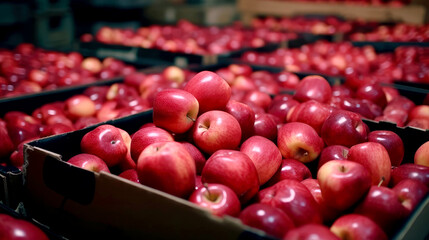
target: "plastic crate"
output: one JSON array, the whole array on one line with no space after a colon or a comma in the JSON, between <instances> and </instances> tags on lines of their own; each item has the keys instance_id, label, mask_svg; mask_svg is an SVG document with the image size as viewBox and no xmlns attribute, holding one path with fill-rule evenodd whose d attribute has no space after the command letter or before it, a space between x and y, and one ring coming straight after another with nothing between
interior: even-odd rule
<instances>
[{"instance_id":1,"label":"plastic crate","mask_svg":"<svg viewBox=\"0 0 429 240\"><path fill-rule=\"evenodd\" d=\"M55 49L66 50L71 49L73 41L74 35L74 31L73 14L68 10L63 11L49 11L35 16L35 41L39 47L50 49Z\"/></svg>"}]
</instances>

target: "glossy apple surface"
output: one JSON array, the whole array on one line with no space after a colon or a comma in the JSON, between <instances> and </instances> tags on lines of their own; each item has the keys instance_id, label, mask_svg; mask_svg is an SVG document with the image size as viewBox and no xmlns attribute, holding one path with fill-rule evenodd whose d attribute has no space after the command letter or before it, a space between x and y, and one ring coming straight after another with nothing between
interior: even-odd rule
<instances>
[{"instance_id":1,"label":"glossy apple surface","mask_svg":"<svg viewBox=\"0 0 429 240\"><path fill-rule=\"evenodd\" d=\"M405 179L410 179L414 180L419 181L429 187L429 167L424 166L411 163L407 163L403 164L398 167L392 167L391 173L391 177L390 186L394 186L396 185L401 181Z\"/></svg>"},{"instance_id":2,"label":"glossy apple surface","mask_svg":"<svg viewBox=\"0 0 429 240\"><path fill-rule=\"evenodd\" d=\"M341 239L332 232L331 232L329 228L324 225L320 224L315 224L309 223L311 224L306 224L291 230L285 235L283 239L286 240L335 240L339 240Z\"/></svg>"},{"instance_id":3,"label":"glossy apple surface","mask_svg":"<svg viewBox=\"0 0 429 240\"><path fill-rule=\"evenodd\" d=\"M404 145L402 140L395 132L384 130L379 130L377 131L373 131L368 134L368 141L371 142L377 142L383 145L386 149L388 151L392 166L398 166L402 163L404 155Z\"/></svg>"},{"instance_id":4,"label":"glossy apple surface","mask_svg":"<svg viewBox=\"0 0 429 240\"><path fill-rule=\"evenodd\" d=\"M369 218L365 216L357 214L348 214L342 216L335 221L332 225L330 229L334 233L341 239L356 239L354 240L363 239L374 240L378 239L383 240L387 240L388 238L385 232L373 221Z\"/></svg>"}]
</instances>

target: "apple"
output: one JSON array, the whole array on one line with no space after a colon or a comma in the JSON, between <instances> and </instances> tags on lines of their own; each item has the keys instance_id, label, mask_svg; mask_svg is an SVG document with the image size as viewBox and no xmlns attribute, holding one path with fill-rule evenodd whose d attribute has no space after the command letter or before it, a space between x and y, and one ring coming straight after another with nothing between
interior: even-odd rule
<instances>
[{"instance_id":1,"label":"apple","mask_svg":"<svg viewBox=\"0 0 429 240\"><path fill-rule=\"evenodd\" d=\"M402 201L394 190L383 186L372 186L369 191L365 197L357 206L354 210L354 213L360 214L366 216L372 220L376 223L388 234L390 234L397 230L398 228L409 214L409 212L404 206Z\"/></svg>"},{"instance_id":2,"label":"apple","mask_svg":"<svg viewBox=\"0 0 429 240\"><path fill-rule=\"evenodd\" d=\"M40 128L41 124L39 120L29 115L22 112L16 111L10 111L5 114L3 119L6 123L7 130L10 137L14 145L17 146L23 141L27 139L37 138L40 134Z\"/></svg>"},{"instance_id":3,"label":"apple","mask_svg":"<svg viewBox=\"0 0 429 240\"><path fill-rule=\"evenodd\" d=\"M359 201L368 191L371 186L371 176L368 170L362 165L356 162L345 160L331 160L321 166L317 173L317 179L319 182L321 191L323 198L328 206L338 210L343 211L349 208ZM353 188L353 192L349 190Z\"/></svg>"},{"instance_id":4,"label":"apple","mask_svg":"<svg viewBox=\"0 0 429 240\"><path fill-rule=\"evenodd\" d=\"M42 70L38 69L31 69L28 75L28 79L31 81L36 83L43 88L44 87L49 83L49 78L48 73Z\"/></svg>"},{"instance_id":5,"label":"apple","mask_svg":"<svg viewBox=\"0 0 429 240\"><path fill-rule=\"evenodd\" d=\"M288 115L288 122L300 122L305 123L313 127L320 136L321 130L324 122L328 118L331 113L330 107L329 106L314 100L310 100L296 106Z\"/></svg>"},{"instance_id":6,"label":"apple","mask_svg":"<svg viewBox=\"0 0 429 240\"><path fill-rule=\"evenodd\" d=\"M415 164L424 166L429 167L429 159L428 155L429 151L429 141L421 145L417 150L414 155L414 162Z\"/></svg>"},{"instance_id":7,"label":"apple","mask_svg":"<svg viewBox=\"0 0 429 240\"><path fill-rule=\"evenodd\" d=\"M236 150L218 150L209 157L202 171L201 177L202 183L217 183L225 185L231 188L236 193L239 198L241 203L244 204L257 194L259 187L258 173L256 168L251 159L246 154Z\"/></svg>"},{"instance_id":8,"label":"apple","mask_svg":"<svg viewBox=\"0 0 429 240\"><path fill-rule=\"evenodd\" d=\"M318 157L322 150L324 146L323 140L319 136L314 128L307 124L298 122L291 122L283 125L278 131L277 145L280 150L282 154L283 158L290 158L298 160L304 163L307 163L313 161Z\"/></svg>"},{"instance_id":9,"label":"apple","mask_svg":"<svg viewBox=\"0 0 429 240\"><path fill-rule=\"evenodd\" d=\"M367 140L368 131L365 123L362 122L361 118L358 114L351 112L343 110L334 110L331 114L325 121L322 126L321 132L321 136L323 140L328 146L335 145L342 145L348 147L364 142Z\"/></svg>"},{"instance_id":10,"label":"apple","mask_svg":"<svg viewBox=\"0 0 429 240\"><path fill-rule=\"evenodd\" d=\"M167 66L162 72L163 77L169 81L172 81L180 84L184 82L185 80L185 75L184 71L180 68L176 66Z\"/></svg>"},{"instance_id":11,"label":"apple","mask_svg":"<svg viewBox=\"0 0 429 240\"><path fill-rule=\"evenodd\" d=\"M318 179L308 178L301 181L302 184L307 187L307 188L313 196L319 207L319 210L321 214L324 223L326 224L330 224L342 214L343 212L329 206L326 201L323 197L321 191L320 185Z\"/></svg>"},{"instance_id":12,"label":"apple","mask_svg":"<svg viewBox=\"0 0 429 240\"><path fill-rule=\"evenodd\" d=\"M3 213L0 213L0 222L2 223L0 226L0 239L9 239L11 240L16 239L30 239L45 240L49 240L48 236L39 228L35 225L30 222L13 217Z\"/></svg>"},{"instance_id":13,"label":"apple","mask_svg":"<svg viewBox=\"0 0 429 240\"><path fill-rule=\"evenodd\" d=\"M131 141L132 141L131 137L128 132L120 128L118 128L122 137L123 140L127 148L127 153L125 158L120 161L119 166L122 171L124 171L130 169L135 169L136 167L136 163L133 159L131 155Z\"/></svg>"},{"instance_id":14,"label":"apple","mask_svg":"<svg viewBox=\"0 0 429 240\"><path fill-rule=\"evenodd\" d=\"M154 99L153 104L153 121L156 126L160 127L172 132L177 133L183 133L189 130L193 125L196 120L198 114L199 104L197 100L193 95L186 91L179 89L165 89L157 94Z\"/></svg>"},{"instance_id":15,"label":"apple","mask_svg":"<svg viewBox=\"0 0 429 240\"><path fill-rule=\"evenodd\" d=\"M259 191L258 196L258 202L261 203L270 205L279 208L289 216L297 227L309 223L322 223L322 218L316 201L308 189L301 183L295 180L285 179L272 186L266 188Z\"/></svg>"},{"instance_id":16,"label":"apple","mask_svg":"<svg viewBox=\"0 0 429 240\"><path fill-rule=\"evenodd\" d=\"M349 149L350 148L340 145L330 145L332 146L328 146L323 149L320 155L318 164L318 168L319 170L321 166L327 162L331 160L346 160L348 155Z\"/></svg>"},{"instance_id":17,"label":"apple","mask_svg":"<svg viewBox=\"0 0 429 240\"><path fill-rule=\"evenodd\" d=\"M276 122L276 117L270 114L266 113L257 113L259 114L255 114L255 119L253 129L253 135L262 136L275 142L277 138L278 134L278 129L277 124L280 122Z\"/></svg>"},{"instance_id":18,"label":"apple","mask_svg":"<svg viewBox=\"0 0 429 240\"><path fill-rule=\"evenodd\" d=\"M355 96L360 99L365 99L370 101L374 103L383 108L387 105L387 99L385 94L380 84L374 83L366 83L359 87L356 91Z\"/></svg>"},{"instance_id":19,"label":"apple","mask_svg":"<svg viewBox=\"0 0 429 240\"><path fill-rule=\"evenodd\" d=\"M295 74L291 72L283 71L279 73L278 73L276 77L276 81L280 84L280 86L286 89L296 89L300 81L299 77Z\"/></svg>"},{"instance_id":20,"label":"apple","mask_svg":"<svg viewBox=\"0 0 429 240\"><path fill-rule=\"evenodd\" d=\"M402 202L402 204L408 211L408 215L412 213L423 199L426 197L428 192L429 192L429 188L424 184L419 181L410 179L404 179L394 186L392 189L397 195Z\"/></svg>"},{"instance_id":21,"label":"apple","mask_svg":"<svg viewBox=\"0 0 429 240\"><path fill-rule=\"evenodd\" d=\"M231 89L227 82L214 72L208 71L201 71L188 81L185 86L183 90L190 92L198 100L199 106L199 112L202 113L212 110L220 110L224 109L229 100L231 96Z\"/></svg>"},{"instance_id":22,"label":"apple","mask_svg":"<svg viewBox=\"0 0 429 240\"><path fill-rule=\"evenodd\" d=\"M321 224L319 224L309 223L296 228L289 231L283 238L285 240L323 240L340 240L340 238L336 236L333 232L331 232L329 228Z\"/></svg>"},{"instance_id":23,"label":"apple","mask_svg":"<svg viewBox=\"0 0 429 240\"><path fill-rule=\"evenodd\" d=\"M282 162L282 156L279 149L277 147L273 142L266 138L261 136L252 136L241 144L240 151L246 154L251 159L255 166L258 173L258 177L260 185L264 184L275 174L277 170L280 166Z\"/></svg>"},{"instance_id":24,"label":"apple","mask_svg":"<svg viewBox=\"0 0 429 240\"><path fill-rule=\"evenodd\" d=\"M87 57L82 61L81 66L84 69L89 71L94 74L95 74L99 73L102 69L103 67L101 61L96 58L92 57Z\"/></svg>"},{"instance_id":25,"label":"apple","mask_svg":"<svg viewBox=\"0 0 429 240\"><path fill-rule=\"evenodd\" d=\"M80 145L82 152L95 155L104 160L108 167L112 167L120 163L127 155L128 149L124 141L120 131L117 127L108 124L104 124L99 126L85 134L81 140Z\"/></svg>"},{"instance_id":26,"label":"apple","mask_svg":"<svg viewBox=\"0 0 429 240\"><path fill-rule=\"evenodd\" d=\"M181 198L187 198L194 191L195 185L195 180L196 172L195 163L192 157L183 145L177 142L170 141L152 143L143 150L138 158L136 171L141 184L154 188Z\"/></svg>"},{"instance_id":27,"label":"apple","mask_svg":"<svg viewBox=\"0 0 429 240\"><path fill-rule=\"evenodd\" d=\"M421 118L424 119L429 119L429 106L427 105L417 105L410 110L409 114L409 118L410 120L415 119Z\"/></svg>"},{"instance_id":28,"label":"apple","mask_svg":"<svg viewBox=\"0 0 429 240\"><path fill-rule=\"evenodd\" d=\"M230 188L222 184L210 183L194 191L191 195L188 200L193 203L208 210L213 214L221 217L227 215L236 217L240 214L241 206L240 202L234 191Z\"/></svg>"},{"instance_id":29,"label":"apple","mask_svg":"<svg viewBox=\"0 0 429 240\"><path fill-rule=\"evenodd\" d=\"M95 117L82 117L78 119L77 119L74 124L74 129L79 130L87 127L90 126L97 124L99 122L97 118Z\"/></svg>"},{"instance_id":30,"label":"apple","mask_svg":"<svg viewBox=\"0 0 429 240\"><path fill-rule=\"evenodd\" d=\"M405 179L410 179L414 180L419 181L429 187L429 167L410 163L406 163L396 167L392 167L391 174L390 186L394 186L398 184L400 182Z\"/></svg>"},{"instance_id":31,"label":"apple","mask_svg":"<svg viewBox=\"0 0 429 240\"><path fill-rule=\"evenodd\" d=\"M293 179L301 182L302 180L307 179L312 177L311 171L309 169L305 164L297 160L293 159L282 159L281 164L281 165L273 176L268 182L267 185L270 186L285 179Z\"/></svg>"},{"instance_id":32,"label":"apple","mask_svg":"<svg viewBox=\"0 0 429 240\"><path fill-rule=\"evenodd\" d=\"M181 143L188 151L194 160L195 162L196 168L196 172L197 174L201 174L203 168L206 162L206 158L196 146L191 143L187 142L181 142Z\"/></svg>"},{"instance_id":33,"label":"apple","mask_svg":"<svg viewBox=\"0 0 429 240\"><path fill-rule=\"evenodd\" d=\"M387 186L390 180L391 162L387 151L384 146L379 143L373 142L365 142L353 146L349 149L348 160L360 163L361 164L368 169L371 175L372 185L377 185L381 183L382 186Z\"/></svg>"},{"instance_id":34,"label":"apple","mask_svg":"<svg viewBox=\"0 0 429 240\"><path fill-rule=\"evenodd\" d=\"M193 139L197 147L206 153L211 154L221 149L237 149L240 143L242 133L239 122L230 114L226 112L217 110L212 110L207 112L206 112L199 116L194 124L192 132Z\"/></svg>"},{"instance_id":35,"label":"apple","mask_svg":"<svg viewBox=\"0 0 429 240\"><path fill-rule=\"evenodd\" d=\"M110 171L104 160L96 156L91 154L82 153L74 156L70 158L67 162L73 165L90 171L97 172L103 171L111 173L110 172Z\"/></svg>"},{"instance_id":36,"label":"apple","mask_svg":"<svg viewBox=\"0 0 429 240\"><path fill-rule=\"evenodd\" d=\"M9 158L10 163L14 166L21 170L23 170L22 169L24 162L24 144L34 140L38 139L38 136L37 138L33 138L27 139L21 142L11 154Z\"/></svg>"},{"instance_id":37,"label":"apple","mask_svg":"<svg viewBox=\"0 0 429 240\"><path fill-rule=\"evenodd\" d=\"M252 91L248 91L243 97L241 101L246 104L250 106L256 106L261 108L265 110L263 111L267 111L267 110L270 105L272 101L272 100L269 94L258 90L250 90Z\"/></svg>"},{"instance_id":38,"label":"apple","mask_svg":"<svg viewBox=\"0 0 429 240\"><path fill-rule=\"evenodd\" d=\"M235 117L239 123L242 131L242 137L241 141L243 141L253 135L254 126L255 118L255 114L251 107L248 106L248 105L238 101L234 100L229 100L224 111L228 113Z\"/></svg>"},{"instance_id":39,"label":"apple","mask_svg":"<svg viewBox=\"0 0 429 240\"><path fill-rule=\"evenodd\" d=\"M364 240L387 240L388 238L386 234L374 221L367 217L362 215L356 214L347 214L338 218L331 226L330 230L335 234L341 239Z\"/></svg>"},{"instance_id":40,"label":"apple","mask_svg":"<svg viewBox=\"0 0 429 240\"><path fill-rule=\"evenodd\" d=\"M320 76L314 75L304 77L297 86L294 94L294 98L300 102L304 102L309 100L313 100L317 101L321 103L329 103L332 95L332 90L330 85L328 81L324 78Z\"/></svg>"},{"instance_id":41,"label":"apple","mask_svg":"<svg viewBox=\"0 0 429 240\"><path fill-rule=\"evenodd\" d=\"M377 142L383 145L388 152L392 167L393 166L399 166L402 162L404 155L404 145L402 139L394 132L386 130L379 130L377 131L373 131L368 134L368 141L371 142Z\"/></svg>"},{"instance_id":42,"label":"apple","mask_svg":"<svg viewBox=\"0 0 429 240\"><path fill-rule=\"evenodd\" d=\"M134 169L129 169L127 170L126 170L120 173L118 176L129 180L133 182L140 183L140 180L139 182L137 171Z\"/></svg>"},{"instance_id":43,"label":"apple","mask_svg":"<svg viewBox=\"0 0 429 240\"><path fill-rule=\"evenodd\" d=\"M139 156L144 149L149 145L156 142L170 141L174 141L173 137L170 133L163 129L158 127L145 127L141 128L132 135L130 148L132 160L133 159L136 163Z\"/></svg>"},{"instance_id":44,"label":"apple","mask_svg":"<svg viewBox=\"0 0 429 240\"><path fill-rule=\"evenodd\" d=\"M65 101L65 111L69 118L74 119L76 119L80 117L88 117L93 116L96 112L96 107L94 102L88 97L85 95L80 94L72 96Z\"/></svg>"},{"instance_id":45,"label":"apple","mask_svg":"<svg viewBox=\"0 0 429 240\"><path fill-rule=\"evenodd\" d=\"M281 239L286 233L295 228L293 221L289 217L289 216L279 209L270 205L258 203L253 203L242 210L239 217L242 223L248 226L256 228L263 231L267 234L274 237Z\"/></svg>"},{"instance_id":46,"label":"apple","mask_svg":"<svg viewBox=\"0 0 429 240\"><path fill-rule=\"evenodd\" d=\"M73 131L75 130L74 127L61 123L52 123L54 124L46 125L43 128L43 130L41 130L40 137L44 137L54 135L56 135Z\"/></svg>"},{"instance_id":47,"label":"apple","mask_svg":"<svg viewBox=\"0 0 429 240\"><path fill-rule=\"evenodd\" d=\"M6 122L0 119L0 139L2 139L2 143L0 146L0 159L3 158L7 157L13 152L15 148L13 143L8 133L6 126Z\"/></svg>"},{"instance_id":48,"label":"apple","mask_svg":"<svg viewBox=\"0 0 429 240\"><path fill-rule=\"evenodd\" d=\"M295 106L299 104L299 102L291 98L287 98L283 99L279 98L274 98L272 102L267 111L267 113L271 114L279 118L283 124L286 121L288 113L293 110Z\"/></svg>"}]
</instances>

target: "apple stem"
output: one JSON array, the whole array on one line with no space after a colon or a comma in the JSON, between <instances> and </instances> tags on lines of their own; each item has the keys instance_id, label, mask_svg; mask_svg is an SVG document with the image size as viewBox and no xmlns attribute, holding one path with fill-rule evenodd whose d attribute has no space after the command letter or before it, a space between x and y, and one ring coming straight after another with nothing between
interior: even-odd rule
<instances>
[{"instance_id":1,"label":"apple stem","mask_svg":"<svg viewBox=\"0 0 429 240\"><path fill-rule=\"evenodd\" d=\"M188 115L186 115L188 119L192 120L194 122L197 120L193 118Z\"/></svg>"},{"instance_id":2,"label":"apple stem","mask_svg":"<svg viewBox=\"0 0 429 240\"><path fill-rule=\"evenodd\" d=\"M207 183L203 183L203 185L206 190L208 194L208 196L207 196L210 201L214 201L215 199L215 198L211 193L210 191Z\"/></svg>"},{"instance_id":3,"label":"apple stem","mask_svg":"<svg viewBox=\"0 0 429 240\"><path fill-rule=\"evenodd\" d=\"M380 182L378 183L378 187L380 187L384 181L385 180L384 176L382 176Z\"/></svg>"}]
</instances>

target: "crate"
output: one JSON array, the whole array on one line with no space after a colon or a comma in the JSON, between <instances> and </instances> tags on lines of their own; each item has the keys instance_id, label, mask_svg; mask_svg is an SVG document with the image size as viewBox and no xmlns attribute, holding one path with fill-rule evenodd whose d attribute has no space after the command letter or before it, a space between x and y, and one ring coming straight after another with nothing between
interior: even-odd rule
<instances>
[{"instance_id":1,"label":"crate","mask_svg":"<svg viewBox=\"0 0 429 240\"><path fill-rule=\"evenodd\" d=\"M71 11L67 10L63 11L48 11L41 13L37 14L34 21L35 27L35 41L38 46L42 48L64 50L71 50L74 37L74 24L73 15Z\"/></svg>"},{"instance_id":2,"label":"crate","mask_svg":"<svg viewBox=\"0 0 429 240\"><path fill-rule=\"evenodd\" d=\"M0 2L0 25L11 25L25 22L31 17L29 4L27 4L23 2L17 1L16 3L12 2L4 1L6 2Z\"/></svg>"},{"instance_id":3,"label":"crate","mask_svg":"<svg viewBox=\"0 0 429 240\"><path fill-rule=\"evenodd\" d=\"M36 10L39 12L43 12L51 10L61 10L68 9L70 6L70 0L35 0Z\"/></svg>"},{"instance_id":4,"label":"crate","mask_svg":"<svg viewBox=\"0 0 429 240\"><path fill-rule=\"evenodd\" d=\"M383 6L359 5L351 4L326 2L309 2L287 1L261 0L237 0L237 7L242 15L242 20L245 24L249 24L254 17L262 15L271 16L290 16L308 14L333 15L343 17L346 19L360 19L369 21L386 22L403 22L417 24L423 24L425 21L427 10L423 4L412 4L401 7Z\"/></svg>"}]
</instances>

